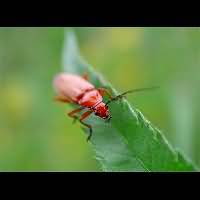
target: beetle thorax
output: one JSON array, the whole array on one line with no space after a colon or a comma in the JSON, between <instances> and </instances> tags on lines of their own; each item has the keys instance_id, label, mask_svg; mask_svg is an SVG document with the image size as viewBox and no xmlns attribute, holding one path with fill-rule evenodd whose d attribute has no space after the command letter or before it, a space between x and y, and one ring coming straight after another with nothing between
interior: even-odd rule
<instances>
[{"instance_id":1,"label":"beetle thorax","mask_svg":"<svg viewBox=\"0 0 200 200\"><path fill-rule=\"evenodd\" d=\"M102 102L103 99L98 90L94 89L95 90L88 91L84 93L78 101L79 104L83 106L91 108L92 107L93 107L99 103Z\"/></svg>"}]
</instances>

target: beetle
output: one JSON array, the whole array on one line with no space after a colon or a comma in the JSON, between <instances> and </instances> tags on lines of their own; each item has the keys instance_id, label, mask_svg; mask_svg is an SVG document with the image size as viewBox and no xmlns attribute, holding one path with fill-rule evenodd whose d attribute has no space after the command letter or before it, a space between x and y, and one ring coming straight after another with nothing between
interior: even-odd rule
<instances>
[{"instance_id":1,"label":"beetle","mask_svg":"<svg viewBox=\"0 0 200 200\"><path fill-rule=\"evenodd\" d=\"M89 141L92 135L92 126L83 121L93 113L97 116L103 119L108 121L112 118L109 110L108 104L112 102L122 98L127 94L132 92L145 90L146 89L151 89L155 87L149 88L143 88L132 90L127 91L121 94L114 97L109 92L106 88L96 88L93 84L88 81L88 75L84 74L81 76L73 74L67 73L59 73L54 79L53 84L57 94L54 98L54 100L65 103L69 103L79 105L80 107L68 113L68 116L74 118L74 121L78 119L81 124L89 128L89 134L86 141ZM103 98L106 94L110 100L105 103L103 102ZM84 109L88 110L82 114L80 118L76 115Z\"/></svg>"}]
</instances>

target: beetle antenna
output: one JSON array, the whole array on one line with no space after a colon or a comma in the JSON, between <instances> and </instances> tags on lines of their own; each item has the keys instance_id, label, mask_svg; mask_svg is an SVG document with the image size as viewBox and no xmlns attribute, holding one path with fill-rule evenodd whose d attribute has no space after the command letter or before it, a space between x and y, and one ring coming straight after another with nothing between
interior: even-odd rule
<instances>
[{"instance_id":1,"label":"beetle antenna","mask_svg":"<svg viewBox=\"0 0 200 200\"><path fill-rule=\"evenodd\" d=\"M111 100L107 101L106 105L107 105L113 101L115 101L122 98L123 97L127 94L130 93L139 92L143 91L148 90L158 89L160 87L156 86L152 86L154 87L141 88L130 90L127 91L119 95L117 95L117 96L112 98Z\"/></svg>"},{"instance_id":2,"label":"beetle antenna","mask_svg":"<svg viewBox=\"0 0 200 200\"><path fill-rule=\"evenodd\" d=\"M150 90L157 89L160 87L156 86L152 86L154 87L141 88L130 90L127 91L117 96L123 96L129 93L140 92L141 91Z\"/></svg>"}]
</instances>

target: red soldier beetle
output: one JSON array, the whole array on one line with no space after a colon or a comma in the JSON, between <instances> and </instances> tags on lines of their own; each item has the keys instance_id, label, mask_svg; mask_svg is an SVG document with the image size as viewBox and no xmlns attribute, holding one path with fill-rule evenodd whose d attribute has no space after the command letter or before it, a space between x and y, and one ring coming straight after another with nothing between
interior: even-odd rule
<instances>
[{"instance_id":1,"label":"red soldier beetle","mask_svg":"<svg viewBox=\"0 0 200 200\"><path fill-rule=\"evenodd\" d=\"M93 113L97 116L101 118L109 121L111 119L111 115L109 109L108 104L119 99L120 99L129 93L157 88L158 87L144 88L136 89L127 91L121 94L114 97L111 95L109 91L105 88L97 88L88 81L88 77L85 73L82 77L74 74L62 73L58 75L57 75L54 80L54 87L58 94L55 98L56 101L59 101L65 103L69 103L79 105L80 107L68 113L68 116L74 118L75 120L79 119L79 122L88 128L89 128L89 136L87 137L87 141L91 139L92 133L92 127L91 125L84 122L83 121ZM105 96L106 95L110 98L108 99L110 100L105 103L103 101L103 96ZM85 109L87 109L87 111L82 114L79 118L76 114L80 112Z\"/></svg>"}]
</instances>

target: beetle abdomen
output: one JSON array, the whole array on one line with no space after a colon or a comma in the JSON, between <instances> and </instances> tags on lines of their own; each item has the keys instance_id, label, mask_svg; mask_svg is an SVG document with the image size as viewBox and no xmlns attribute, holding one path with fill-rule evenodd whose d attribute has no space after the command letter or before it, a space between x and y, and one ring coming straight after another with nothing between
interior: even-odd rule
<instances>
[{"instance_id":1,"label":"beetle abdomen","mask_svg":"<svg viewBox=\"0 0 200 200\"><path fill-rule=\"evenodd\" d=\"M94 87L92 84L85 80L81 77L73 74L62 73L58 75L57 75L54 80L54 87L58 94L66 97L74 101L78 101L78 97L85 92L85 91L94 89Z\"/></svg>"}]
</instances>

